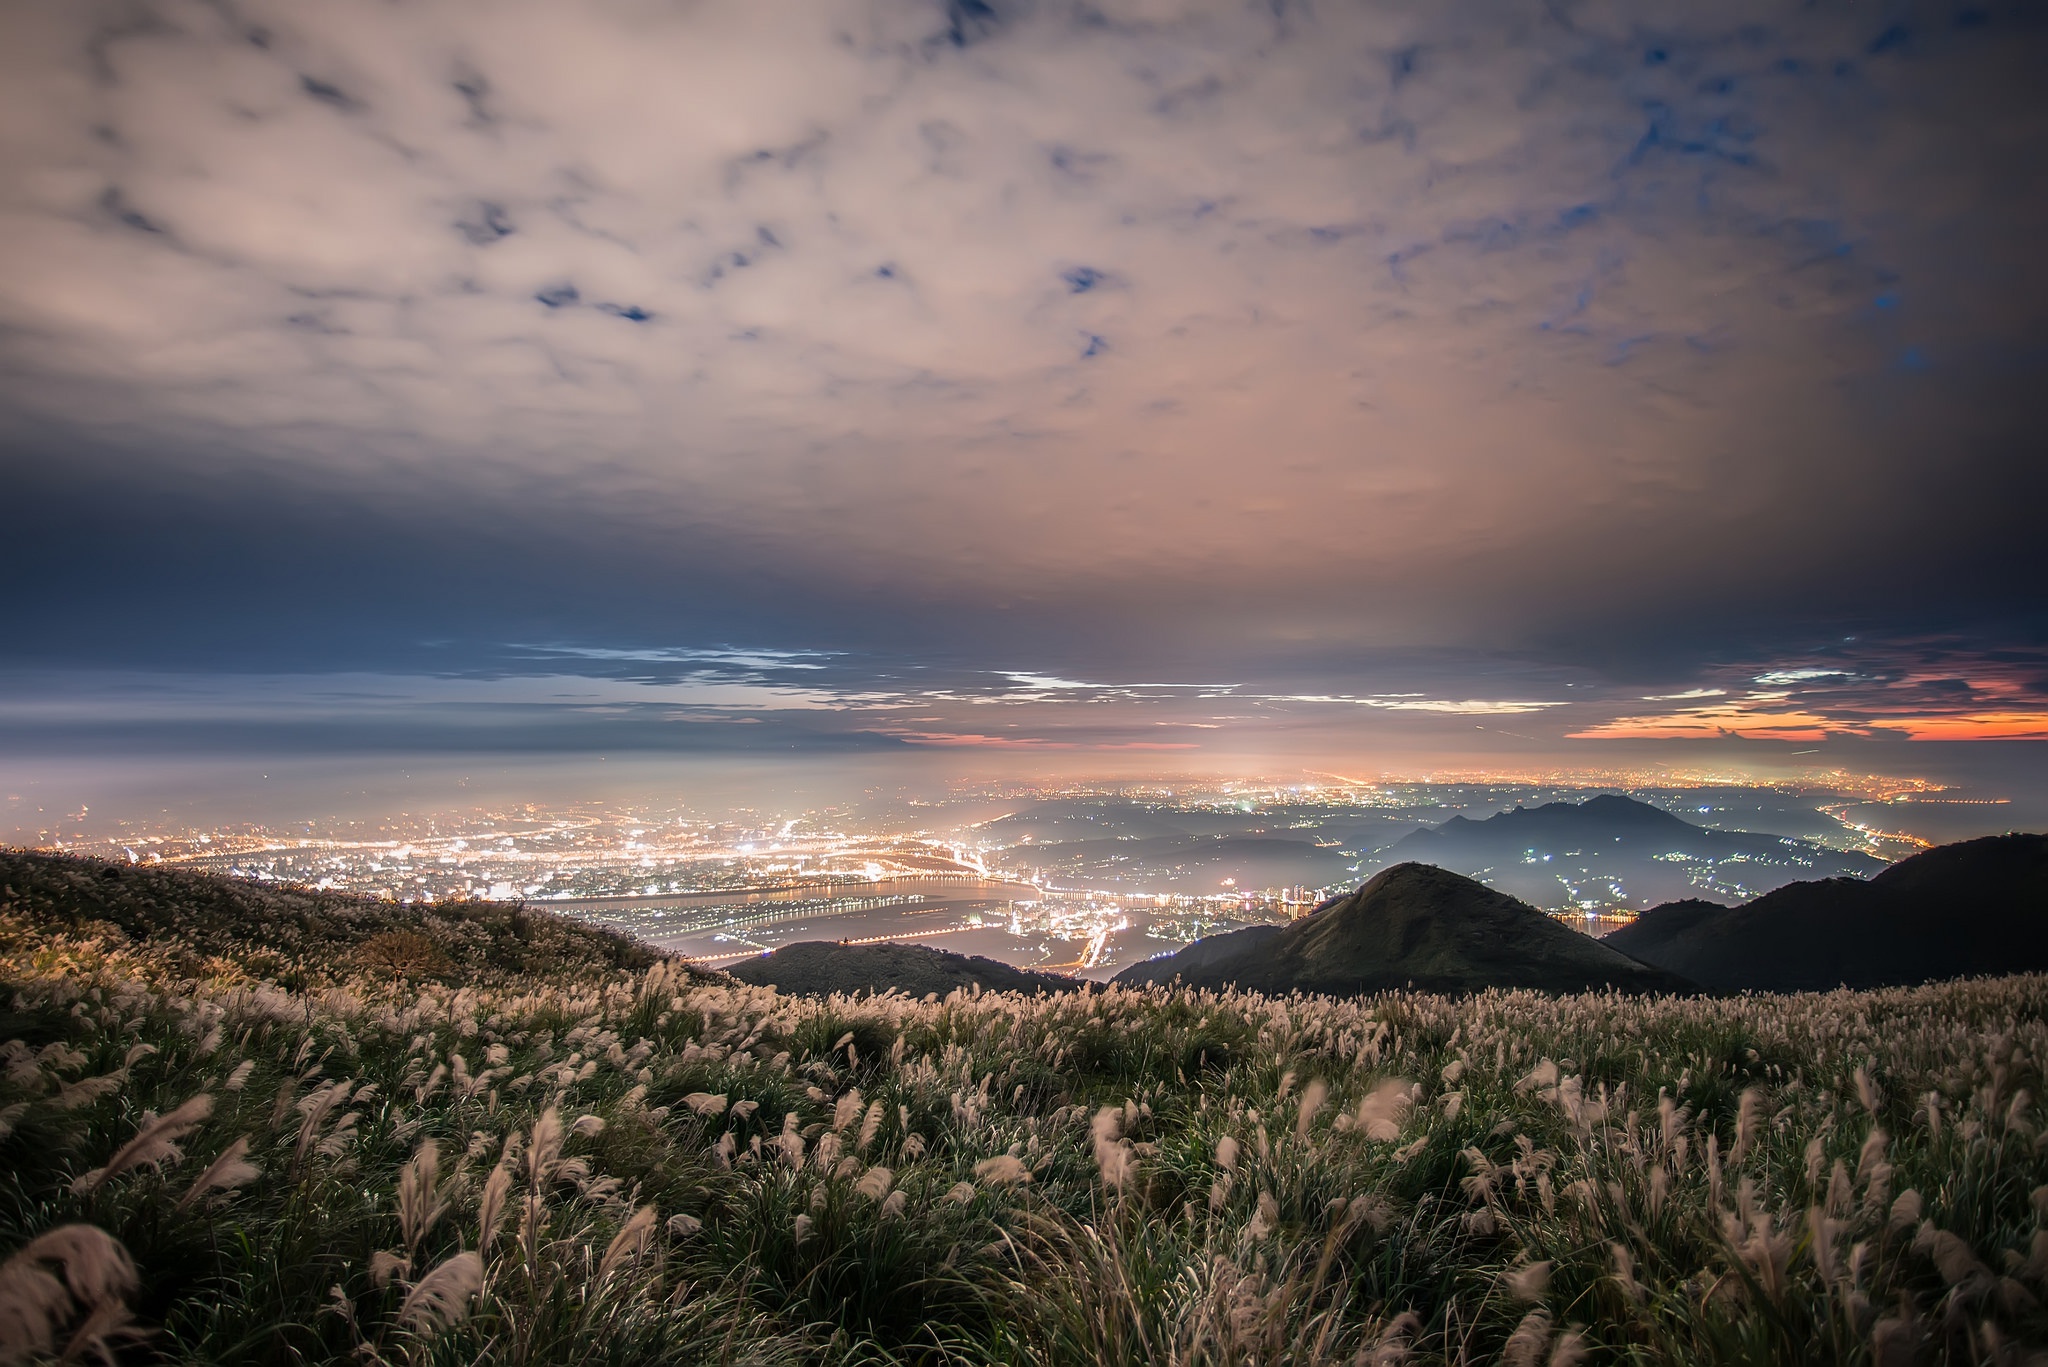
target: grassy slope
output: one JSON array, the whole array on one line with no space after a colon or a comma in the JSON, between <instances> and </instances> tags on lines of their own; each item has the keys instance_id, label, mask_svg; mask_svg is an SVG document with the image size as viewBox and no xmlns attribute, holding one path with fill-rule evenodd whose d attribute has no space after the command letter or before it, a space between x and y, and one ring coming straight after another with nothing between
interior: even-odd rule
<instances>
[{"instance_id":1,"label":"grassy slope","mask_svg":"<svg viewBox=\"0 0 2048 1367\"><path fill-rule=\"evenodd\" d=\"M1890 1342L1933 1362L1990 1361L1997 1345L2048 1343L2047 1157L2037 1140L2048 979L2020 978L1871 993L1719 1001L1491 992L1458 1000L1404 992L1353 1002L1121 990L1087 995L805 1000L690 978L670 963L578 982L498 964L491 987L394 986L387 972L341 984L355 960L300 964L307 991L168 976L153 957L81 932L62 956L18 937L0 948L1 1037L0 1251L70 1221L110 1230L142 1268L134 1314L155 1332L130 1355L180 1361L692 1362L1336 1363L1405 1345L1415 1361L1570 1360L1570 1333L1594 1362L1862 1362ZM173 1159L73 1191L149 1121L203 1092L215 1103ZM481 1245L483 1285L450 1327L401 1317L411 1283ZM199 1169L242 1135L261 1174L230 1190L185 1197ZM434 1184L401 1179L423 1145L439 1155ZM488 1238L478 1219L494 1183L507 1195ZM381 1250L411 1259L380 1287L372 1259Z\"/></svg>"},{"instance_id":2,"label":"grassy slope","mask_svg":"<svg viewBox=\"0 0 2048 1367\"><path fill-rule=\"evenodd\" d=\"M125 971L149 978L270 981L291 988L307 988L367 976L456 985L494 985L532 973L574 979L649 967L663 956L628 936L508 904L486 902L401 905L353 895L247 881L173 868L135 866L0 849L0 946L49 970L63 965L74 948L95 960L111 953L122 960Z\"/></svg>"}]
</instances>

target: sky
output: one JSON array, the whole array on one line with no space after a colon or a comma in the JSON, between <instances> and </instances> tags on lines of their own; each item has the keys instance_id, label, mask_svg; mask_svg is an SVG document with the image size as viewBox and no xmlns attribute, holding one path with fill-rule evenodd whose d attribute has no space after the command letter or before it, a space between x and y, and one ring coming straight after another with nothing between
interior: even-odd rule
<instances>
[{"instance_id":1,"label":"sky","mask_svg":"<svg viewBox=\"0 0 2048 1367\"><path fill-rule=\"evenodd\" d=\"M2048 392L2048 15L2033 3L1633 3L1327 0L501 0L497 3L67 0L0 11L0 567L0 756L450 751L998 754L1054 770L1460 763L1850 765L2040 774L2048 730L2048 476L2040 395Z\"/></svg>"}]
</instances>

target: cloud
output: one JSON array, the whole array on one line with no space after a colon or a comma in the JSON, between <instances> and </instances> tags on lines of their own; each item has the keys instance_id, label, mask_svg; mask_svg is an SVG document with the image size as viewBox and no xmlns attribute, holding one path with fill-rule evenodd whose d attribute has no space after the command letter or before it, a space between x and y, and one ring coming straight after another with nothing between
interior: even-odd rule
<instances>
[{"instance_id":1,"label":"cloud","mask_svg":"<svg viewBox=\"0 0 2048 1367\"><path fill-rule=\"evenodd\" d=\"M1662 712L1616 716L1570 733L1574 738L1674 740L1728 738L1815 741L1837 736L1895 736L1915 740L2048 740L2048 650L1993 648L1957 636L1885 639L1850 639L1828 649L1840 664L1807 663L1756 670L1755 665L1723 667L1730 679L1743 676L1765 688L1698 688L1645 701L1684 701L1691 705Z\"/></svg>"},{"instance_id":2,"label":"cloud","mask_svg":"<svg viewBox=\"0 0 2048 1367\"><path fill-rule=\"evenodd\" d=\"M512 652L532 659L563 659L583 661L720 666L759 671L794 670L818 670L840 652L721 647L659 647L637 648L515 644L509 648Z\"/></svg>"},{"instance_id":3,"label":"cloud","mask_svg":"<svg viewBox=\"0 0 2048 1367\"><path fill-rule=\"evenodd\" d=\"M1006 3L508 0L490 7L83 0L9 14L0 72L0 474L50 512L0 555L41 587L9 652L208 660L464 670L817 673L852 652L968 674L1029 658L1014 685L1085 700L1084 678L1214 678L1411 717L1548 711L1556 697L1484 667L1395 699L1406 657L1541 657L1677 681L1733 643L1770 657L1830 614L1876 608L1886 627L1947 621L1959 599L2006 623L2039 618L2031 391L2040 381L2042 28L2017 4L1888 15L1748 0L1728 6L1254 5L1225 0ZM138 583L185 605L128 613Z\"/></svg>"}]
</instances>

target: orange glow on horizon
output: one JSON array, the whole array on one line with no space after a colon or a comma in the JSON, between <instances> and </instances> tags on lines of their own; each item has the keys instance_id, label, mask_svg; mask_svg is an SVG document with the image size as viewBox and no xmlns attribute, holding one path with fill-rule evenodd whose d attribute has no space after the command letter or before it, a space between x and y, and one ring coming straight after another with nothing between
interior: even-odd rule
<instances>
[{"instance_id":1,"label":"orange glow on horizon","mask_svg":"<svg viewBox=\"0 0 2048 1367\"><path fill-rule=\"evenodd\" d=\"M1793 741L1821 741L1834 734L1864 734L1863 729L1806 710L1768 711L1749 710L1739 703L1688 709L1666 715L1642 715L1617 718L1569 734L1568 739L1719 739L1733 737Z\"/></svg>"},{"instance_id":2,"label":"orange glow on horizon","mask_svg":"<svg viewBox=\"0 0 2048 1367\"><path fill-rule=\"evenodd\" d=\"M1956 715L1881 719L1870 722L1871 727L1903 731L1913 740L2033 740L2048 739L2048 712L1979 712Z\"/></svg>"},{"instance_id":3,"label":"orange glow on horizon","mask_svg":"<svg viewBox=\"0 0 2048 1367\"><path fill-rule=\"evenodd\" d=\"M1624 739L1665 740L1737 738L1807 742L1818 742L1837 735L1869 736L1875 732L1901 733L1910 740L2021 740L2048 739L2048 712L2009 711L1874 717L1832 717L1804 710L1774 711L1751 710L1738 703L1690 709L1664 715L1623 716L1569 734L1569 739Z\"/></svg>"}]
</instances>

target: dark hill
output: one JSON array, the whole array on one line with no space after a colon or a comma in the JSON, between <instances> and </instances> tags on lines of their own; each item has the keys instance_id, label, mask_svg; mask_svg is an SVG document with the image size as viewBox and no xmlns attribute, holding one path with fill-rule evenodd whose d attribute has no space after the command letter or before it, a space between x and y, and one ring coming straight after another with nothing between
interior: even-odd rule
<instances>
[{"instance_id":1,"label":"dark hill","mask_svg":"<svg viewBox=\"0 0 2048 1367\"><path fill-rule=\"evenodd\" d=\"M298 990L363 976L486 986L536 974L557 982L644 968L669 957L634 938L514 904L483 902L401 904L350 894L242 879L162 865L134 865L16 850L0 850L0 949L76 946L80 959L115 957L147 976L248 978Z\"/></svg>"},{"instance_id":2,"label":"dark hill","mask_svg":"<svg viewBox=\"0 0 2048 1367\"><path fill-rule=\"evenodd\" d=\"M2048 836L2015 834L1943 846L1900 862L1868 882L1842 878L1790 884L1737 908L1690 900L1659 906L1601 942L1692 979L1710 990L1794 991L1909 984L1961 976L2048 970Z\"/></svg>"},{"instance_id":3,"label":"dark hill","mask_svg":"<svg viewBox=\"0 0 2048 1367\"><path fill-rule=\"evenodd\" d=\"M914 999L978 985L985 990L1031 993L1073 991L1086 985L1075 979L1023 970L988 958L962 955L913 944L844 945L825 941L806 941L790 944L726 970L740 981L796 995L883 993L892 989Z\"/></svg>"},{"instance_id":4,"label":"dark hill","mask_svg":"<svg viewBox=\"0 0 2048 1367\"><path fill-rule=\"evenodd\" d=\"M1465 877L1432 866L1408 863L1384 871L1356 891L1284 927L1260 927L1195 942L1183 951L1126 968L1114 981L1126 985L1180 981L1196 987L1349 995L1411 986L1424 990L1460 993L1501 986L1567 993L1611 986L1633 991L1686 991L1690 986L1675 975L1648 966L1561 925L1543 912Z\"/></svg>"},{"instance_id":5,"label":"dark hill","mask_svg":"<svg viewBox=\"0 0 2048 1367\"><path fill-rule=\"evenodd\" d=\"M1579 803L1554 802L1533 808L1518 807L1476 821L1457 815L1438 826L1417 831L1370 856L1362 871L1376 864L1415 860L1485 879L1489 885L1540 907L1562 909L1627 906L1644 909L1661 902L1701 893L1738 901L1799 878L1873 875L1886 867L1880 859L1779 835L1703 828L1652 805L1609 793Z\"/></svg>"},{"instance_id":6,"label":"dark hill","mask_svg":"<svg viewBox=\"0 0 2048 1367\"><path fill-rule=\"evenodd\" d=\"M1396 844L1395 849L1423 849L1440 842L1481 838L1508 845L1531 840L1610 837L1616 833L1682 838L1703 829L1648 804L1621 795L1603 794L1581 803L1553 802L1532 809L1519 806L1476 822L1457 814L1437 827L1417 831Z\"/></svg>"}]
</instances>

